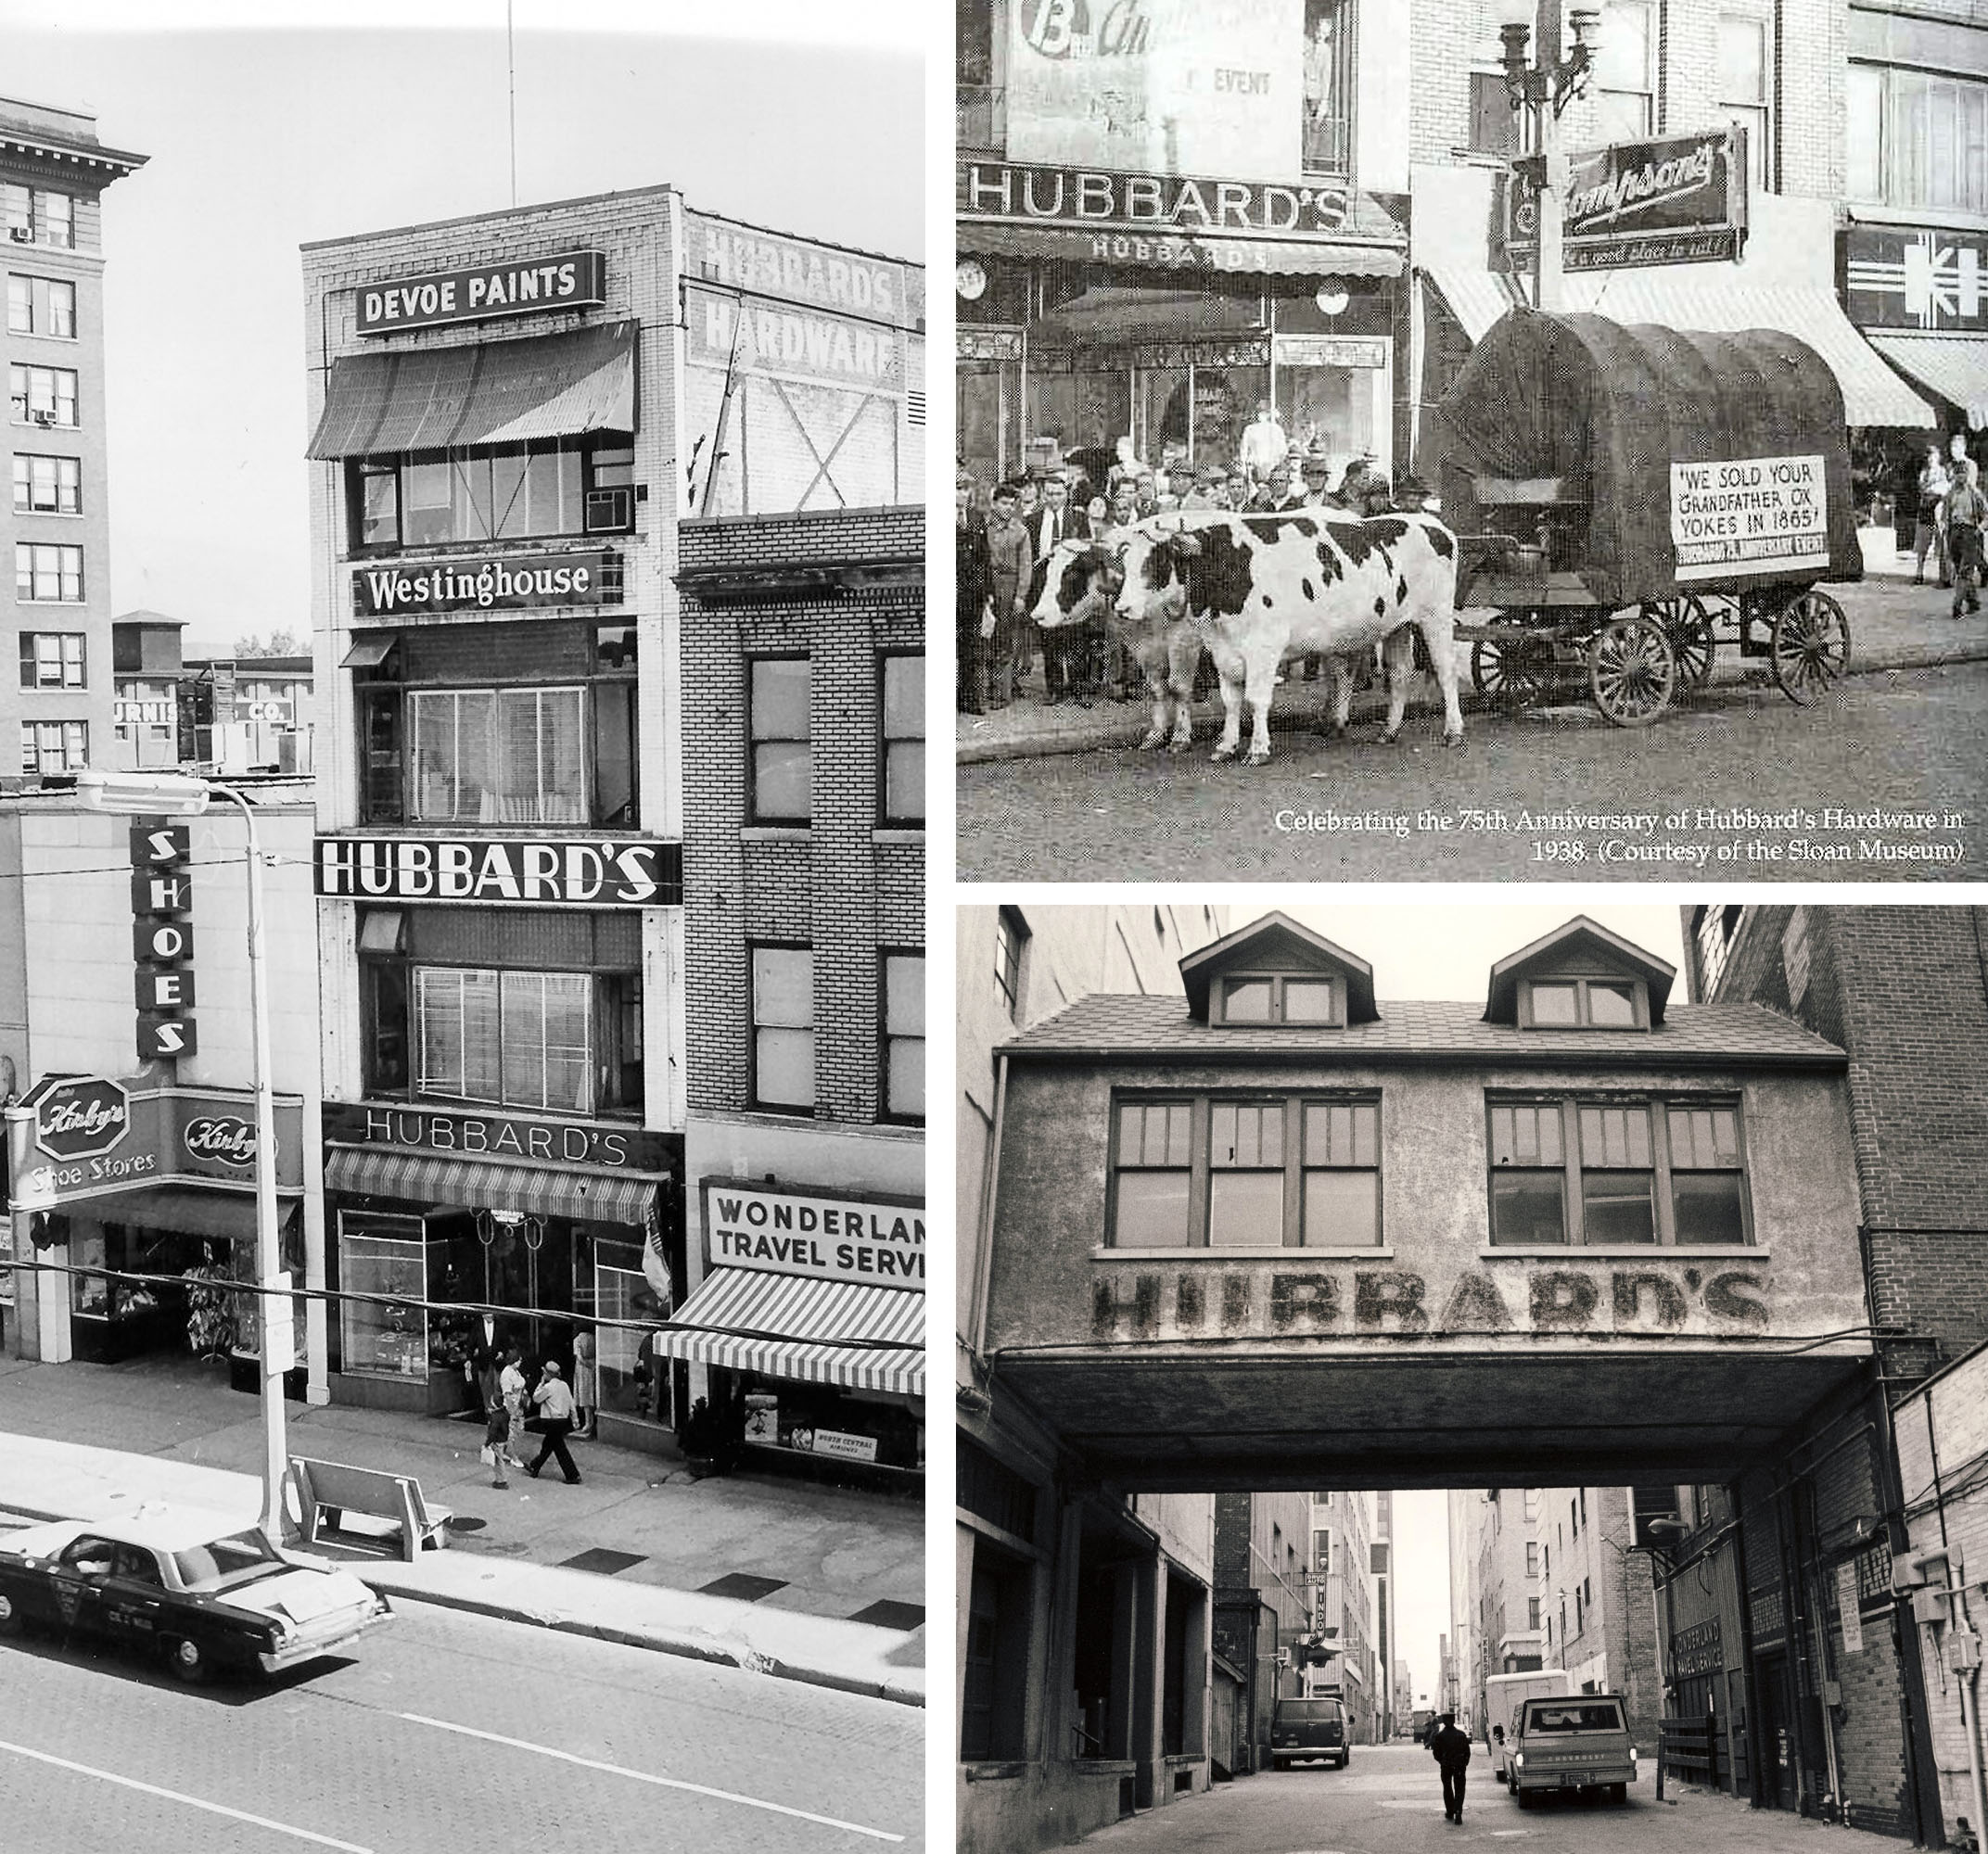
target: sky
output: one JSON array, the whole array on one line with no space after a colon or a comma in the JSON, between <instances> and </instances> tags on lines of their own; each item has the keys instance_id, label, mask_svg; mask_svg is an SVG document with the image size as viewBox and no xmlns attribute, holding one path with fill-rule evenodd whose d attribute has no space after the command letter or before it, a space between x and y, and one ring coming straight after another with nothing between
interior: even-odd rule
<instances>
[{"instance_id":1,"label":"sky","mask_svg":"<svg viewBox=\"0 0 1988 1854\"><path fill-rule=\"evenodd\" d=\"M504 0L0 0L0 95L96 112L101 141L150 160L104 195L112 614L146 608L187 621L186 654L229 651L243 633L310 632L303 302L300 243L505 207L510 203ZM695 208L913 260L923 258L925 7L912 0L741 0L717 6L675 0L516 0L517 198L526 203L670 182Z\"/></svg>"},{"instance_id":2,"label":"sky","mask_svg":"<svg viewBox=\"0 0 1988 1854\"><path fill-rule=\"evenodd\" d=\"M1582 913L1678 970L1673 996L1684 999L1682 922L1678 904L1643 906L1603 901L1526 905L1283 906L1281 910L1373 965L1377 999L1485 1000L1491 965ZM1440 1636L1449 1631L1447 1507L1445 1492L1417 1490L1394 1494L1396 1630L1402 1657L1408 1661L1415 1705L1436 1689ZM1248 904L1231 907L1231 932L1263 910Z\"/></svg>"}]
</instances>

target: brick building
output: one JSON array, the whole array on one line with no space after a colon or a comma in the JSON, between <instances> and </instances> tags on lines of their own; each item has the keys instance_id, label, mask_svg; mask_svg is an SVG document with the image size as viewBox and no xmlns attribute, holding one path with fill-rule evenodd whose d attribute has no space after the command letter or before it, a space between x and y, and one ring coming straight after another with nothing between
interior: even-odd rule
<instances>
[{"instance_id":1,"label":"brick building","mask_svg":"<svg viewBox=\"0 0 1988 1854\"><path fill-rule=\"evenodd\" d=\"M696 692L683 716L687 1100L685 1152L690 1296L666 1350L693 1365L689 1393L733 1411L761 1460L811 1452L915 1475L924 1465L924 633L923 510L907 507L687 521L679 559L684 686ZM791 1273L765 1272L758 1232L817 1204L841 1206L847 1258L793 1262ZM688 1330L702 1324L806 1335L821 1357ZM835 1340L888 1348L869 1355Z\"/></svg>"},{"instance_id":2,"label":"brick building","mask_svg":"<svg viewBox=\"0 0 1988 1854\"><path fill-rule=\"evenodd\" d=\"M1306 1691L1301 1645L1312 1628L1306 1536L1309 1503L1304 1494L1287 1493L1224 1493L1215 1496L1215 1575L1212 1607L1214 1652L1242 1674L1231 1738L1211 1728L1210 1753L1217 1776L1271 1769L1271 1727L1276 1701Z\"/></svg>"},{"instance_id":3,"label":"brick building","mask_svg":"<svg viewBox=\"0 0 1988 1854\"><path fill-rule=\"evenodd\" d=\"M141 168L147 158L105 146L87 113L0 97L0 246L7 284L6 360L11 493L8 519L19 673L6 683L18 723L21 757L0 775L6 790L111 760L113 694L104 352L102 195L111 184Z\"/></svg>"},{"instance_id":4,"label":"brick building","mask_svg":"<svg viewBox=\"0 0 1988 1854\"><path fill-rule=\"evenodd\" d=\"M682 877L686 732L701 690L686 678L679 537L699 515L782 515L910 500L921 481L921 282L917 266L698 213L672 187L656 186L323 241L305 248L319 830L317 852L332 1282L401 1297L409 1313L349 1300L329 1340L336 1397L444 1412L463 1401L463 1357L493 1338L567 1361L577 1331L594 1327L603 1433L642 1447L685 1420L685 1378L658 1356L658 1327L695 1277L686 1248L684 1150L691 1075ZM709 748L729 761L771 755L788 793L807 790L809 707L804 655L766 697L779 736L758 742L742 723ZM804 976L787 972L787 1009L812 1009Z\"/></svg>"},{"instance_id":5,"label":"brick building","mask_svg":"<svg viewBox=\"0 0 1988 1854\"><path fill-rule=\"evenodd\" d=\"M1386 1633L1377 1609L1377 1590L1384 1595L1385 1571L1376 1576L1375 1564L1386 1562L1387 1544L1382 1541L1379 1561L1375 1556L1373 1508L1378 1496L1365 1490L1334 1490L1311 1495L1311 1574L1315 1632L1332 1657L1307 1672L1307 1690L1337 1694L1344 1708L1350 1743L1375 1743L1383 1736L1386 1700L1380 1673L1385 1663L1377 1648Z\"/></svg>"},{"instance_id":6,"label":"brick building","mask_svg":"<svg viewBox=\"0 0 1988 1854\"><path fill-rule=\"evenodd\" d=\"M1687 1534L1670 1556L1676 1627L1697 1632L1688 1644L1674 1634L1667 1657L1674 1686L1691 1682L1688 1703L1718 1714L1725 1782L1759 1800L1940 1846L1955 1825L1952 1746L1936 1746L1927 1730L1951 1681L1937 1660L1942 1648L1892 1588L1892 1559L1920 1541L1927 1476L1907 1471L1907 1451L1924 1448L1898 1410L1920 1384L1988 1340L1988 1130L1981 1112L1988 998L1982 911L1969 908L1707 906L1686 912L1688 961L1696 996L1760 1002L1838 1043L1846 1052L1869 1318L1878 1336L1878 1365L1811 1412L1795 1447L1730 1487L1677 1489Z\"/></svg>"}]
</instances>

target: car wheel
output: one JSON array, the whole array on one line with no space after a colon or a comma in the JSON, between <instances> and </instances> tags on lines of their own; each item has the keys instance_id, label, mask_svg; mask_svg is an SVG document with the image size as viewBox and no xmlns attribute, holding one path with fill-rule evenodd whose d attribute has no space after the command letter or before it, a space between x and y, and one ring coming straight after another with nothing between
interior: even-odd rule
<instances>
[{"instance_id":1,"label":"car wheel","mask_svg":"<svg viewBox=\"0 0 1988 1854\"><path fill-rule=\"evenodd\" d=\"M168 1671L177 1680L189 1684L204 1683L211 1670L211 1662L205 1650L197 1643L187 1638L171 1637L162 1642L162 1649Z\"/></svg>"},{"instance_id":2,"label":"car wheel","mask_svg":"<svg viewBox=\"0 0 1988 1854\"><path fill-rule=\"evenodd\" d=\"M1338 1759L1338 1768L1343 1771L1348 1768L1350 1763L1350 1750Z\"/></svg>"},{"instance_id":3,"label":"car wheel","mask_svg":"<svg viewBox=\"0 0 1988 1854\"><path fill-rule=\"evenodd\" d=\"M1512 1793L1518 1807L1523 1810L1531 1808L1533 1801L1531 1795L1521 1786L1514 1785Z\"/></svg>"},{"instance_id":4,"label":"car wheel","mask_svg":"<svg viewBox=\"0 0 1988 1854\"><path fill-rule=\"evenodd\" d=\"M1613 1805L1625 1806L1628 1799L1628 1790L1626 1783L1616 1783L1610 1785L1608 1789L1609 1799Z\"/></svg>"},{"instance_id":5,"label":"car wheel","mask_svg":"<svg viewBox=\"0 0 1988 1854\"><path fill-rule=\"evenodd\" d=\"M22 1607L17 1599L0 1591L0 1636L17 1636L26 1632L26 1619Z\"/></svg>"}]
</instances>

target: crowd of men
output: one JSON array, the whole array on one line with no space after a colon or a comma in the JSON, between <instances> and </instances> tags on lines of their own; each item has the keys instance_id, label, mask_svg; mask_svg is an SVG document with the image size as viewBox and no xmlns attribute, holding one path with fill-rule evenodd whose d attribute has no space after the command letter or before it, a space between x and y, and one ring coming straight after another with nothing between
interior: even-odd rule
<instances>
[{"instance_id":1,"label":"crowd of men","mask_svg":"<svg viewBox=\"0 0 1988 1854\"><path fill-rule=\"evenodd\" d=\"M1337 478L1323 450L1288 442L1266 402L1260 402L1231 464L1193 466L1179 446L1154 470L1139 460L1129 438L1121 438L1110 464L1061 464L1000 481L988 492L962 468L956 480L958 707L980 715L1034 694L1046 705L1133 700L1140 692L1130 657L1099 621L1042 629L1029 616L1040 590L1039 567L1064 540L1090 540L1108 546L1118 532L1149 516L1173 510L1268 513L1319 507L1367 515L1421 502L1411 483L1403 482L1404 505L1370 454L1353 458ZM1211 686L1205 658L1194 691L1198 698ZM1306 663L1306 679L1317 673L1317 662Z\"/></svg>"}]
</instances>

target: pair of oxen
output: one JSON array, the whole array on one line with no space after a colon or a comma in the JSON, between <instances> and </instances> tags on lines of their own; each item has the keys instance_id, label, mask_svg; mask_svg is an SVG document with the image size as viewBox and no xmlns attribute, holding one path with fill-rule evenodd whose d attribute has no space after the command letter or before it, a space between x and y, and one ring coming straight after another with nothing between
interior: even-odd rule
<instances>
[{"instance_id":1,"label":"pair of oxen","mask_svg":"<svg viewBox=\"0 0 1988 1854\"><path fill-rule=\"evenodd\" d=\"M1249 764L1270 759L1269 713L1281 663L1317 653L1330 661L1334 731L1347 725L1357 668L1381 646L1390 692L1385 741L1398 737L1414 666L1413 632L1420 630L1444 701L1444 744L1460 744L1462 729L1453 641L1457 549L1454 536L1434 514L1403 512L1368 517L1307 508L1273 514L1173 513L1148 517L1105 540L1066 540L1039 565L1032 616L1045 629L1099 621L1140 665L1153 701L1153 722L1141 746L1182 751L1192 744L1191 696L1200 655L1205 649L1219 678L1226 721L1211 758L1219 763L1238 755L1244 707L1250 717Z\"/></svg>"}]
</instances>

